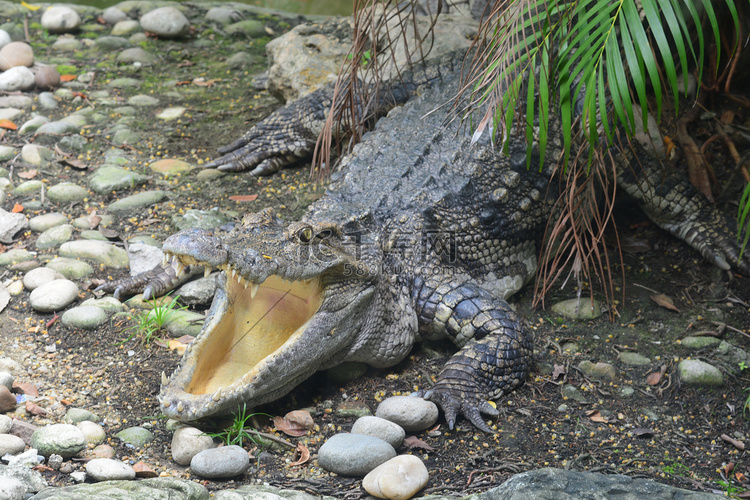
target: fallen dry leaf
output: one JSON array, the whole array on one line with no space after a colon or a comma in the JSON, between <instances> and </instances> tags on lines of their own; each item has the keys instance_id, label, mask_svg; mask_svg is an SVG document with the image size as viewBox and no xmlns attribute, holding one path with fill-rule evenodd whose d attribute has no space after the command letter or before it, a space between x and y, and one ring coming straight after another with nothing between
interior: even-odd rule
<instances>
[{"instance_id":1,"label":"fallen dry leaf","mask_svg":"<svg viewBox=\"0 0 750 500\"><path fill-rule=\"evenodd\" d=\"M11 120L5 119L0 119L0 128L10 130L17 130L17 125L13 122Z\"/></svg>"},{"instance_id":2,"label":"fallen dry leaf","mask_svg":"<svg viewBox=\"0 0 750 500\"><path fill-rule=\"evenodd\" d=\"M601 423L608 423L608 419L605 417L601 415L600 411L596 410L593 410L586 413L586 414L590 419L591 421Z\"/></svg>"},{"instance_id":3,"label":"fallen dry leaf","mask_svg":"<svg viewBox=\"0 0 750 500\"><path fill-rule=\"evenodd\" d=\"M415 448L422 449L429 452L436 450L421 439L415 436L409 436L404 439L403 444L408 448Z\"/></svg>"},{"instance_id":4,"label":"fallen dry leaf","mask_svg":"<svg viewBox=\"0 0 750 500\"><path fill-rule=\"evenodd\" d=\"M105 228L100 226L99 229L99 233L103 235L106 238L111 240L115 239L119 239L119 232L115 230Z\"/></svg>"},{"instance_id":5,"label":"fallen dry leaf","mask_svg":"<svg viewBox=\"0 0 750 500\"><path fill-rule=\"evenodd\" d=\"M187 345L183 343L176 340L170 339L167 344L168 344L168 349L176 352L181 355L183 355L187 347Z\"/></svg>"},{"instance_id":6,"label":"fallen dry leaf","mask_svg":"<svg viewBox=\"0 0 750 500\"><path fill-rule=\"evenodd\" d=\"M739 472L735 472L735 477L737 481L741 483L745 483L747 480L747 478L743 473Z\"/></svg>"},{"instance_id":7,"label":"fallen dry leaf","mask_svg":"<svg viewBox=\"0 0 750 500\"><path fill-rule=\"evenodd\" d=\"M564 366L556 364L555 363L552 374L552 379L555 380L566 373Z\"/></svg>"},{"instance_id":8,"label":"fallen dry leaf","mask_svg":"<svg viewBox=\"0 0 750 500\"><path fill-rule=\"evenodd\" d=\"M75 80L77 77L77 75L69 74L62 74L64 75L60 75L60 81L63 82L69 82Z\"/></svg>"},{"instance_id":9,"label":"fallen dry leaf","mask_svg":"<svg viewBox=\"0 0 750 500\"><path fill-rule=\"evenodd\" d=\"M38 397L39 395L37 387L33 383L19 382L14 381L12 385L13 391L17 393L24 394L33 397Z\"/></svg>"},{"instance_id":10,"label":"fallen dry leaf","mask_svg":"<svg viewBox=\"0 0 750 500\"><path fill-rule=\"evenodd\" d=\"M641 437L645 438L653 436L656 432L652 429L648 428L637 428L632 431L633 435L637 437Z\"/></svg>"},{"instance_id":11,"label":"fallen dry leaf","mask_svg":"<svg viewBox=\"0 0 750 500\"><path fill-rule=\"evenodd\" d=\"M69 166L77 170L86 170L89 168L88 164L78 159L66 158L61 163Z\"/></svg>"},{"instance_id":12,"label":"fallen dry leaf","mask_svg":"<svg viewBox=\"0 0 750 500\"><path fill-rule=\"evenodd\" d=\"M651 373L647 376L646 381L648 385L653 386L657 385L660 383L663 376L666 371L666 365L661 365L659 371Z\"/></svg>"},{"instance_id":13,"label":"fallen dry leaf","mask_svg":"<svg viewBox=\"0 0 750 500\"><path fill-rule=\"evenodd\" d=\"M274 425L276 429L290 436L297 437L304 435L311 429L314 427L314 421L310 413L304 410L296 410L286 414L283 418L278 416L273 418Z\"/></svg>"},{"instance_id":14,"label":"fallen dry leaf","mask_svg":"<svg viewBox=\"0 0 750 500\"><path fill-rule=\"evenodd\" d=\"M137 477L149 478L158 477L158 473L151 469L148 465L141 461L140 461L132 465Z\"/></svg>"},{"instance_id":15,"label":"fallen dry leaf","mask_svg":"<svg viewBox=\"0 0 750 500\"><path fill-rule=\"evenodd\" d=\"M25 407L26 412L33 415L40 416L46 416L48 412L36 404L30 401L27 401Z\"/></svg>"},{"instance_id":16,"label":"fallen dry leaf","mask_svg":"<svg viewBox=\"0 0 750 500\"><path fill-rule=\"evenodd\" d=\"M188 335L184 335L174 340L176 340L186 345L191 343L195 338L194 336Z\"/></svg>"},{"instance_id":17,"label":"fallen dry leaf","mask_svg":"<svg viewBox=\"0 0 750 500\"><path fill-rule=\"evenodd\" d=\"M258 196L257 194L253 194L249 195L240 195L230 196L229 199L234 201L241 202L247 202L256 200Z\"/></svg>"},{"instance_id":18,"label":"fallen dry leaf","mask_svg":"<svg viewBox=\"0 0 750 500\"><path fill-rule=\"evenodd\" d=\"M19 204L20 203L15 203L12 209L12 213L19 213L23 211L24 209L23 205Z\"/></svg>"},{"instance_id":19,"label":"fallen dry leaf","mask_svg":"<svg viewBox=\"0 0 750 500\"><path fill-rule=\"evenodd\" d=\"M17 173L18 176L24 179L33 179L38 173L39 172L35 169L31 169L26 171L20 172Z\"/></svg>"},{"instance_id":20,"label":"fallen dry leaf","mask_svg":"<svg viewBox=\"0 0 750 500\"><path fill-rule=\"evenodd\" d=\"M295 451L295 456L296 460L289 464L293 466L301 465L307 462L310 458L310 452L308 448L302 443L298 441Z\"/></svg>"},{"instance_id":21,"label":"fallen dry leaf","mask_svg":"<svg viewBox=\"0 0 750 500\"><path fill-rule=\"evenodd\" d=\"M671 298L664 294L658 294L656 295L651 295L650 298L660 306L664 308L678 312L680 312L678 308L674 304Z\"/></svg>"},{"instance_id":22,"label":"fallen dry leaf","mask_svg":"<svg viewBox=\"0 0 750 500\"><path fill-rule=\"evenodd\" d=\"M730 444L736 448L740 451L745 451L745 446L744 442L738 440L731 437L726 434L721 434L721 439L726 442ZM727 471L727 475L731 473L731 470ZM733 466L735 464L729 463ZM727 467L730 465L728 463Z\"/></svg>"}]
</instances>

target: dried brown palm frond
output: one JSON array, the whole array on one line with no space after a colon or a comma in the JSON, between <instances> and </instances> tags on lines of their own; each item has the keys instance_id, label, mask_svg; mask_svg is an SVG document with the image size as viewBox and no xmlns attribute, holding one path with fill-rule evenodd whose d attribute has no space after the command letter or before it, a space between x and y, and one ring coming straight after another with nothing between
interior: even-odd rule
<instances>
[{"instance_id":1,"label":"dried brown palm frond","mask_svg":"<svg viewBox=\"0 0 750 500\"><path fill-rule=\"evenodd\" d=\"M545 243L540 251L539 266L535 284L535 303L544 306L544 298L554 284L562 280L561 289L572 276L576 281L577 296L580 300L585 283L598 282L609 307L611 320L616 313L612 268L612 263L604 242L605 230L612 228L617 250L620 246L613 214L616 189L616 166L610 150L605 153L594 151L595 158L589 158L590 151L585 141L580 141L580 145L566 171L560 162L554 174L559 188L559 194L545 233ZM595 286L591 285L588 290L593 300ZM619 251L619 259L622 264L622 255Z\"/></svg>"},{"instance_id":2,"label":"dried brown palm frond","mask_svg":"<svg viewBox=\"0 0 750 500\"><path fill-rule=\"evenodd\" d=\"M402 73L425 59L432 47L434 40L433 27L443 7L443 0L438 0L436 12L430 14L428 26L421 28L417 18L416 0L406 2L367 0L354 0L352 47L340 71L334 88L333 103L323 130L317 141L312 163L312 174L319 179L327 177L330 172L332 150L339 155L346 153L359 141L371 122L376 118L377 102L385 81L394 78L401 78ZM399 64L398 59L405 59L405 65Z\"/></svg>"}]
</instances>

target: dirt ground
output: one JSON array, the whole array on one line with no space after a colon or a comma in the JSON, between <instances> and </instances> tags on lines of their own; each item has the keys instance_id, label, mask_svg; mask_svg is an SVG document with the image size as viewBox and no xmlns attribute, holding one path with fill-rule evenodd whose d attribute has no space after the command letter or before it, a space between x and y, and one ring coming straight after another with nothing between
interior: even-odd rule
<instances>
[{"instance_id":1,"label":"dirt ground","mask_svg":"<svg viewBox=\"0 0 750 500\"><path fill-rule=\"evenodd\" d=\"M525 386L497 404L502 411L495 434L482 434L462 419L453 432L441 420L432 430L418 434L409 451L423 458L431 476L425 493L463 494L488 489L517 472L547 466L645 477L684 488L741 493L750 462L746 453L721 438L722 434L746 443L750 437L744 406L750 385L747 369L733 376L724 365L725 386L714 389L682 387L675 373L676 362L690 356L722 366L709 352L690 351L678 342L688 335L716 335L745 350L750 350L750 280L719 271L703 262L695 252L649 223L644 214L626 204L617 208L620 237L625 241L624 268L611 250L618 299L613 321L606 315L591 321L564 320L548 310L532 308L533 286L512 299L535 337L537 368ZM20 361L27 373L19 379L37 386L46 416L24 415L37 425L60 421L67 407L81 407L100 414L117 459L146 462L155 472L189 476L189 472L170 461L171 436L156 402L162 370L170 374L180 355L156 344L144 345L136 338L123 343L134 323L120 319L92 332L67 329L50 314L34 314L28 304L28 292L21 293L0 315L0 354ZM262 41L224 39L217 35L215 44L205 49L181 42L149 40L145 48L159 52L164 62L147 74L115 62L109 55L86 52L67 61L76 74L95 68L97 77L85 92L105 88L103 83L114 77L134 76L145 80L139 91L188 108L187 118L176 124L141 118L135 126L145 139L127 148L134 169L145 172L145 165L159 158L181 158L195 164L215 155L215 145L225 144L279 104L267 92L253 88L253 79L263 70ZM324 373L316 375L282 400L257 410L279 416L296 409L309 409L316 423L314 431L301 438L280 437L307 445L313 458L304 465L290 465L296 458L290 448L246 446L257 459L242 480L203 483L210 489L260 482L349 498L365 496L359 481L323 472L314 458L318 447L332 434L349 429L356 418L351 412L367 407L372 413L383 398L427 387L454 348L447 343L424 343L403 362L387 370L370 369L358 379L338 383ZM204 182L189 174L167 179L149 172L148 188L170 189L171 199L144 212L128 214L111 227L123 239L147 233L161 240L173 231L169 217L191 208L216 207L236 215L270 206L285 207L293 218L323 191L308 178L308 166L302 165L271 177L258 180L242 174L230 174ZM86 186L86 176L102 162L109 145L105 126L84 130L89 146L81 155L88 168L80 171L57 161L37 176L51 185L67 180ZM157 438L143 449L132 449L113 437L118 430L135 425L148 425ZM59 211L75 218L94 208L100 210L122 194L92 195L86 206L47 206L37 213ZM613 363L618 373L613 383L587 379L577 367L581 360ZM221 63L241 42L257 60L246 71L228 71ZM634 367L618 362L619 353L633 350L651 359L650 365ZM563 384L575 385L588 400L584 404L562 396ZM546 304L576 296L571 285L549 294ZM55 471L43 472L50 484L71 484L68 474ZM650 298L657 293L672 297L677 311L661 307ZM11 248L33 248L36 234L26 233ZM26 138L6 133L3 144L20 146ZM39 40L34 49L54 60L47 43ZM22 270L2 269L3 280L19 278ZM175 86L168 81L193 82L198 77L212 84ZM229 196L258 194L256 201L236 202ZM83 104L66 104L54 113L63 116ZM259 431L275 432L267 420L257 421ZM99 269L94 276L102 280L113 273ZM620 396L623 386L634 389L630 397ZM124 100L132 90L112 91ZM578 345L576 353L562 348L571 342ZM205 423L207 429L222 426L222 422ZM92 297L92 291L83 291L81 299ZM5 209L20 200L7 199Z\"/></svg>"}]
</instances>

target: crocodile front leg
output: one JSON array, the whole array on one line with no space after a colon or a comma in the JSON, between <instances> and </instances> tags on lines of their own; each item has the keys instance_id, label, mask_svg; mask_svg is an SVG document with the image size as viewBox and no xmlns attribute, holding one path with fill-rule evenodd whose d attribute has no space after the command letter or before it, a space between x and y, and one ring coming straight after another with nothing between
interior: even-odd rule
<instances>
[{"instance_id":1,"label":"crocodile front leg","mask_svg":"<svg viewBox=\"0 0 750 500\"><path fill-rule=\"evenodd\" d=\"M504 299L494 297L491 293L475 284L457 280L450 280L441 282L426 282L419 291L417 301L420 329L427 336L446 335L461 348L446 364L437 379L435 386L420 395L435 402L444 410L449 427L453 429L457 415L462 414L481 430L489 433L493 432L481 417L480 412L497 417L498 411L486 400L495 400L519 387L523 384L532 366L533 342L531 334L524 331L516 314Z\"/></svg>"},{"instance_id":2,"label":"crocodile front leg","mask_svg":"<svg viewBox=\"0 0 750 500\"><path fill-rule=\"evenodd\" d=\"M122 297L135 295L143 292L143 300L148 300L165 294L204 272L204 268L200 266L184 266L176 267L176 260L166 264L157 266L150 270L132 277L108 282L103 284L96 288L96 292L112 293L118 301Z\"/></svg>"},{"instance_id":3,"label":"crocodile front leg","mask_svg":"<svg viewBox=\"0 0 750 500\"><path fill-rule=\"evenodd\" d=\"M322 130L330 107L333 92L332 87L328 86L311 93L279 109L255 125L239 139L227 146L218 149L222 156L204 165L205 168L215 168L225 171L238 171L251 170L252 175L269 175L288 165L312 155L318 136Z\"/></svg>"}]
</instances>

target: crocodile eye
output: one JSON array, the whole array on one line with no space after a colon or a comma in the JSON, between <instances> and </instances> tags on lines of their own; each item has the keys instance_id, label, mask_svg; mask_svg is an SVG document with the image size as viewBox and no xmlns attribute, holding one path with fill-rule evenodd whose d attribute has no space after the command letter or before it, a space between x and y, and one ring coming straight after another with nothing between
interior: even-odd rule
<instances>
[{"instance_id":1,"label":"crocodile eye","mask_svg":"<svg viewBox=\"0 0 750 500\"><path fill-rule=\"evenodd\" d=\"M297 235L299 239L302 243L308 243L312 240L313 236L313 231L311 227L304 227L298 231Z\"/></svg>"},{"instance_id":2,"label":"crocodile eye","mask_svg":"<svg viewBox=\"0 0 750 500\"><path fill-rule=\"evenodd\" d=\"M316 234L316 238L320 239L324 239L328 238L332 236L333 232L331 229L326 229L322 230Z\"/></svg>"}]
</instances>

